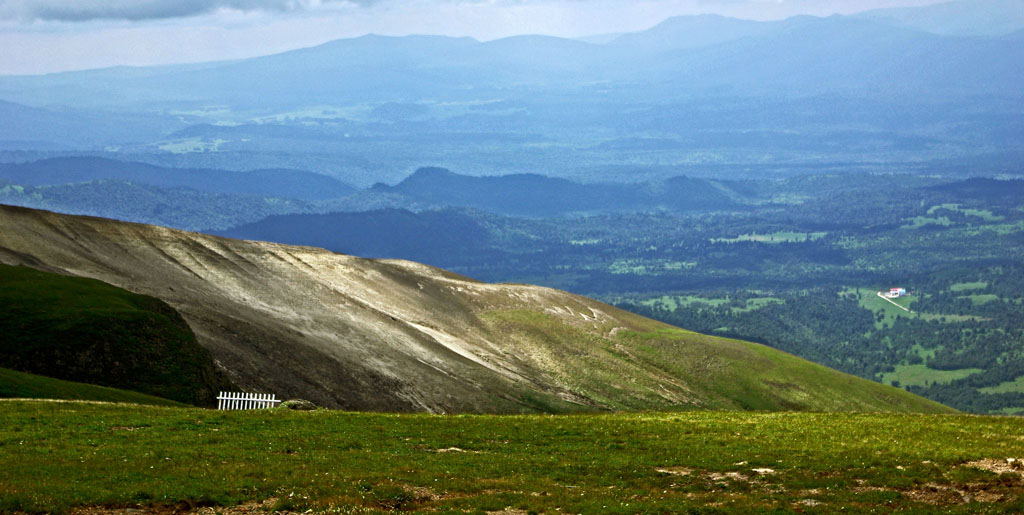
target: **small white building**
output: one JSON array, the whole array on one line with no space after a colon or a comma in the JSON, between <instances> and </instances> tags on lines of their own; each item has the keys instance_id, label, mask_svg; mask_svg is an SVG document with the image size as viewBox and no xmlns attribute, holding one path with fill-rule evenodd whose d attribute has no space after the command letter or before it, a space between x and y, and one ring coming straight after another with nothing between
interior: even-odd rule
<instances>
[{"instance_id":1,"label":"small white building","mask_svg":"<svg viewBox=\"0 0 1024 515\"><path fill-rule=\"evenodd\" d=\"M891 298L896 298L906 296L907 292L905 288L891 288L887 296Z\"/></svg>"}]
</instances>

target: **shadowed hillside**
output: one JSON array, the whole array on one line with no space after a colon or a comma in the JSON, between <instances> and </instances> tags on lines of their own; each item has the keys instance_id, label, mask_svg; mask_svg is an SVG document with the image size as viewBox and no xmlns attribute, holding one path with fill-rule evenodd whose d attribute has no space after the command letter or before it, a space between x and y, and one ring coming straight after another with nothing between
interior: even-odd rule
<instances>
[{"instance_id":1,"label":"shadowed hillside","mask_svg":"<svg viewBox=\"0 0 1024 515\"><path fill-rule=\"evenodd\" d=\"M127 403L148 405L185 407L185 405L169 400L136 392L76 382L67 381L39 375L26 373L0 368L0 399L52 399L82 401Z\"/></svg>"},{"instance_id":2,"label":"shadowed hillside","mask_svg":"<svg viewBox=\"0 0 1024 515\"><path fill-rule=\"evenodd\" d=\"M67 380L131 390L200 406L214 405L217 390L231 386L216 368L207 350L197 345L195 337L181 316L165 303L155 298L134 294L93 279L65 276L22 267L0 265L0 361L0 367ZM31 386L30 391L21 395L41 395L58 383L20 380L21 384Z\"/></svg>"},{"instance_id":3,"label":"shadowed hillside","mask_svg":"<svg viewBox=\"0 0 1024 515\"><path fill-rule=\"evenodd\" d=\"M322 405L359 410L458 412L574 411L708 408L712 409L918 411L945 411L949 409L894 388L842 374L760 345L696 334L634 315L592 300L551 289L522 285L485 284L413 262L361 259L314 248L227 239L157 227L0 206L0 261L90 277L164 300L182 314L199 339L237 384L249 389L308 398Z\"/></svg>"}]
</instances>

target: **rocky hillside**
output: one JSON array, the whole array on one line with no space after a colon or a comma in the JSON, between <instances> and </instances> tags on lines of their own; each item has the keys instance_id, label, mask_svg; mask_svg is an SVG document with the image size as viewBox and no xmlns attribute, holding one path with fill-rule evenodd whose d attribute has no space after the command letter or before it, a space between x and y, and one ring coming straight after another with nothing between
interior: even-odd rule
<instances>
[{"instance_id":1,"label":"rocky hillside","mask_svg":"<svg viewBox=\"0 0 1024 515\"><path fill-rule=\"evenodd\" d=\"M482 283L413 262L363 259L314 248L229 239L156 227L0 205L0 262L97 279L163 301L178 310L232 381L250 390L273 392L284 397L303 397L326 406L355 410L447 412L545 412L695 408L787 410L944 411L944 407L900 390L839 373L757 344L694 334L634 315L587 298L536 286Z\"/></svg>"}]
</instances>

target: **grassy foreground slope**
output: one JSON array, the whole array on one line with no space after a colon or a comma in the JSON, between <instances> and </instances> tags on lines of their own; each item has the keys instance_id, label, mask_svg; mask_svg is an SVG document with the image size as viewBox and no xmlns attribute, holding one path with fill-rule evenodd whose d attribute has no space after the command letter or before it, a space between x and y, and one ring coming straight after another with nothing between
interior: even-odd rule
<instances>
[{"instance_id":1,"label":"grassy foreground slope","mask_svg":"<svg viewBox=\"0 0 1024 515\"><path fill-rule=\"evenodd\" d=\"M68 381L0 368L0 399L19 398L76 400L107 402L115 402L167 406L182 406L177 402L132 391L122 390L89 384Z\"/></svg>"},{"instance_id":2,"label":"grassy foreground slope","mask_svg":"<svg viewBox=\"0 0 1024 515\"><path fill-rule=\"evenodd\" d=\"M455 412L556 412L621 410L729 409L942 412L950 409L901 390L842 374L760 345L682 331L587 298L536 286L481 283L438 269L406 261L360 259L313 248L229 239L144 225L0 206L0 263L23 264L96 279L164 301L181 313L198 338L235 382L246 389L276 393L281 397L303 397L325 406L357 410Z\"/></svg>"},{"instance_id":3,"label":"grassy foreground slope","mask_svg":"<svg viewBox=\"0 0 1024 515\"><path fill-rule=\"evenodd\" d=\"M688 509L846 511L919 510L1017 512L1024 508L1023 472L1005 460L1024 457L1024 419L952 415L702 412L587 415L449 416L267 410L247 412L63 403L0 402L0 511L59 512L78 506L170 508L182 513L201 506L231 505L339 513L373 513L392 510L467 512L513 510L517 513L677 513Z\"/></svg>"},{"instance_id":4,"label":"grassy foreground slope","mask_svg":"<svg viewBox=\"0 0 1024 515\"><path fill-rule=\"evenodd\" d=\"M229 385L216 368L208 351L197 344L195 336L186 323L174 309L158 299L133 293L93 279L66 276L21 266L0 265L0 363L1 367L68 380L131 390L195 405L213 405L217 389Z\"/></svg>"}]
</instances>

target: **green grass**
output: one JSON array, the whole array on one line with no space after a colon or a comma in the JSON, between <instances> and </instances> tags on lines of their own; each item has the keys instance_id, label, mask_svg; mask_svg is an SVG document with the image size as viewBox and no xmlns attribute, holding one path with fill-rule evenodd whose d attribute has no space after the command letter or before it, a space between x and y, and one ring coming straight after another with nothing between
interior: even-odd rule
<instances>
[{"instance_id":1,"label":"green grass","mask_svg":"<svg viewBox=\"0 0 1024 515\"><path fill-rule=\"evenodd\" d=\"M610 264L608 268L609 272L614 274L651 275L659 275L668 272L683 270L692 268L696 266L697 262L690 262L663 260L627 259L619 259Z\"/></svg>"},{"instance_id":2,"label":"green grass","mask_svg":"<svg viewBox=\"0 0 1024 515\"><path fill-rule=\"evenodd\" d=\"M692 307L708 307L715 308L730 303L730 297L711 298L692 295L686 296L674 296L667 295L645 300L640 304L651 307L658 307L671 311L681 308ZM747 298L745 307L734 307L729 310L733 313L751 312L772 304L781 304L785 302L781 299L770 297Z\"/></svg>"},{"instance_id":3,"label":"green grass","mask_svg":"<svg viewBox=\"0 0 1024 515\"><path fill-rule=\"evenodd\" d=\"M943 204L939 205L933 206L928 210L927 214L932 215L940 209L945 209L962 213L968 216L972 216L980 218L986 221L1001 221L1005 219L1003 216L995 215L989 210L979 209L963 208L958 204Z\"/></svg>"},{"instance_id":4,"label":"green grass","mask_svg":"<svg viewBox=\"0 0 1024 515\"><path fill-rule=\"evenodd\" d=\"M889 299L896 304L903 307L907 309L911 309L912 304L916 301L916 297L907 295L902 297L893 298Z\"/></svg>"},{"instance_id":5,"label":"green grass","mask_svg":"<svg viewBox=\"0 0 1024 515\"><path fill-rule=\"evenodd\" d=\"M702 306L715 307L729 303L728 297L722 298L710 298L691 295L689 296L666 296L645 300L640 304L653 307L657 306L670 311L674 311L682 307L687 307L698 304Z\"/></svg>"},{"instance_id":6,"label":"green grass","mask_svg":"<svg viewBox=\"0 0 1024 515\"><path fill-rule=\"evenodd\" d=\"M860 297L858 302L861 307L870 311L875 314L884 313L884 318L880 321L876 319L875 324L875 329L882 329L884 325L891 327L897 318L902 317L911 317L915 315L903 310L877 295L877 290L869 288L848 288L840 292L840 294L859 293ZM912 301L909 297L902 297L904 298L892 300L902 300L908 307Z\"/></svg>"},{"instance_id":7,"label":"green grass","mask_svg":"<svg viewBox=\"0 0 1024 515\"><path fill-rule=\"evenodd\" d=\"M704 395L704 406L719 409L860 411L891 410L928 411L949 409L901 391L835 371L768 347L748 342L704 335L676 329L664 329L647 333L625 332L624 337L634 361L663 369L672 377L690 385L694 395Z\"/></svg>"},{"instance_id":8,"label":"green grass","mask_svg":"<svg viewBox=\"0 0 1024 515\"><path fill-rule=\"evenodd\" d=\"M196 405L212 405L217 389L230 385L219 374L208 351L199 346L190 328L177 311L156 298L135 294L97 280L55 274L24 267L0 265L0 362L0 367L67 380L130 390Z\"/></svg>"},{"instance_id":9,"label":"green grass","mask_svg":"<svg viewBox=\"0 0 1024 515\"><path fill-rule=\"evenodd\" d=\"M168 400L135 392L104 387L88 384L67 381L0 368L0 398L62 399L130 403L166 406L181 406L181 404Z\"/></svg>"},{"instance_id":10,"label":"green grass","mask_svg":"<svg viewBox=\"0 0 1024 515\"><path fill-rule=\"evenodd\" d=\"M742 308L734 308L730 311L734 313L739 313L755 311L772 304L783 304L786 302L781 299L770 297L758 298L748 299L746 302L746 306Z\"/></svg>"},{"instance_id":11,"label":"green grass","mask_svg":"<svg viewBox=\"0 0 1024 515\"><path fill-rule=\"evenodd\" d=\"M996 386L983 388L979 388L979 392L987 394L1012 393L1015 392L1024 392L1024 376L1020 376L1013 381L1004 382Z\"/></svg>"},{"instance_id":12,"label":"green grass","mask_svg":"<svg viewBox=\"0 0 1024 515\"><path fill-rule=\"evenodd\" d=\"M431 416L273 410L234 412L108 405L7 402L0 416L0 512L63 512L78 507L189 509L198 506L229 506L254 501L269 509L363 513L394 511L476 512L511 510L542 513L677 513L683 511L869 511L924 510L951 512L1016 511L1024 508L1024 484L1016 472L997 474L981 467L1024 455L1024 419L1008 417L854 414L689 412L685 413L536 416ZM971 492L970 504L957 491Z\"/></svg>"},{"instance_id":13,"label":"green grass","mask_svg":"<svg viewBox=\"0 0 1024 515\"><path fill-rule=\"evenodd\" d=\"M998 235L1008 235L1024 231L1024 221L1019 221L1012 223L1006 223L1002 224L985 226L986 230L994 232Z\"/></svg>"},{"instance_id":14,"label":"green grass","mask_svg":"<svg viewBox=\"0 0 1024 515\"><path fill-rule=\"evenodd\" d=\"M691 332L635 318L643 329L632 330L613 324L595 332L571 325L553 315L524 310L489 311L481 317L495 334L502 334L508 352L545 365L543 378L526 369L527 378L553 383L559 388L542 394L519 387L515 391L532 396L526 401L545 411L586 411L594 409L586 404L573 404L574 394L616 410L681 410L704 409L823 411L950 412L949 408L898 389L835 371L763 345ZM563 388L565 396L554 395Z\"/></svg>"},{"instance_id":15,"label":"green grass","mask_svg":"<svg viewBox=\"0 0 1024 515\"><path fill-rule=\"evenodd\" d=\"M877 331L886 326L891 327L897 318L919 317L925 320L952 323L967 321L985 321L984 317L969 315L952 315L946 314L924 313L913 310L913 303L918 299L914 296L908 296L890 299L898 304L911 310L911 312L903 310L884 299L877 296L877 291L869 288L857 288L849 287L839 291L840 295L855 293L860 293L859 306L876 314L883 313L882 321L876 320L874 324ZM975 302L976 305L988 301L989 295L979 296L982 302Z\"/></svg>"},{"instance_id":16,"label":"green grass","mask_svg":"<svg viewBox=\"0 0 1024 515\"><path fill-rule=\"evenodd\" d=\"M193 138L189 139L170 141L160 144L158 149L175 154L180 154L200 152L214 152L218 151L220 146L229 141L221 139L216 139L212 141L207 141L201 138Z\"/></svg>"},{"instance_id":17,"label":"green grass","mask_svg":"<svg viewBox=\"0 0 1024 515\"><path fill-rule=\"evenodd\" d=\"M893 381L898 381L901 386L923 386L934 383L945 384L983 371L981 369L973 368L957 370L936 370L928 368L923 363L913 365L896 365L894 371L881 375L881 381L886 384L893 384Z\"/></svg>"},{"instance_id":18,"label":"green grass","mask_svg":"<svg viewBox=\"0 0 1024 515\"><path fill-rule=\"evenodd\" d=\"M926 349L918 344L914 344L910 349L922 358L927 360L933 358L938 350L938 348Z\"/></svg>"},{"instance_id":19,"label":"green grass","mask_svg":"<svg viewBox=\"0 0 1024 515\"><path fill-rule=\"evenodd\" d=\"M1000 297L994 294L976 294L967 296L971 300L974 305L982 305L990 302L999 301Z\"/></svg>"},{"instance_id":20,"label":"green grass","mask_svg":"<svg viewBox=\"0 0 1024 515\"><path fill-rule=\"evenodd\" d=\"M959 292L978 289L983 289L988 287L988 282L980 281L978 282L966 282L956 283L950 286L949 289L952 292Z\"/></svg>"},{"instance_id":21,"label":"green grass","mask_svg":"<svg viewBox=\"0 0 1024 515\"><path fill-rule=\"evenodd\" d=\"M936 211L940 209L957 210L960 204L946 203L948 204L943 204L931 206L927 211L927 215L934 215Z\"/></svg>"}]
</instances>

